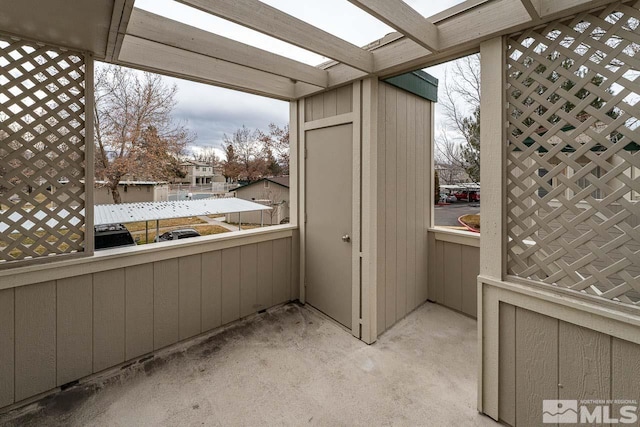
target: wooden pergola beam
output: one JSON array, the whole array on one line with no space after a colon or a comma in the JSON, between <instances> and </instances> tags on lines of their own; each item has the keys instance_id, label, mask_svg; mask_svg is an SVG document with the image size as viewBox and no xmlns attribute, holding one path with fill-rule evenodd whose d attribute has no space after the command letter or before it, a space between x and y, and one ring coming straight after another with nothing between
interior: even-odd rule
<instances>
[{"instance_id":1,"label":"wooden pergola beam","mask_svg":"<svg viewBox=\"0 0 640 427\"><path fill-rule=\"evenodd\" d=\"M439 33L440 53L426 52L423 47L406 37L402 37L375 48L373 52L376 66L374 72L380 76L385 77L425 67L478 51L481 42L496 36L509 34L565 16L589 10L615 2L615 0L531 0L534 6L539 2L541 19L534 21L520 0L493 0L483 3L479 1L473 4L472 8L463 10L458 14L442 16L436 20L432 17L425 18L429 21L435 20ZM362 74L341 64L334 64L326 68L329 72L329 87L337 86L361 78Z\"/></svg>"},{"instance_id":2,"label":"wooden pergola beam","mask_svg":"<svg viewBox=\"0 0 640 427\"><path fill-rule=\"evenodd\" d=\"M116 0L114 4L107 42L105 58L106 61L110 61L118 56L124 37L125 32L129 22L134 6L135 0Z\"/></svg>"},{"instance_id":3,"label":"wooden pergola beam","mask_svg":"<svg viewBox=\"0 0 640 427\"><path fill-rule=\"evenodd\" d=\"M438 28L432 23L426 20L423 16L401 0L348 0L351 3L395 29L414 41L421 46L430 51L435 52L439 52L439 39Z\"/></svg>"},{"instance_id":4,"label":"wooden pergola beam","mask_svg":"<svg viewBox=\"0 0 640 427\"><path fill-rule=\"evenodd\" d=\"M137 8L133 11L127 31L128 34L139 38L157 42L165 45L233 63L321 87L326 88L328 84L328 72L318 68L263 50L211 33Z\"/></svg>"},{"instance_id":5,"label":"wooden pergola beam","mask_svg":"<svg viewBox=\"0 0 640 427\"><path fill-rule=\"evenodd\" d=\"M541 17L547 19L554 19L567 14L576 13L615 2L615 0L564 0L560 1L556 0L536 0L539 4L538 10Z\"/></svg>"},{"instance_id":6,"label":"wooden pergola beam","mask_svg":"<svg viewBox=\"0 0 640 427\"><path fill-rule=\"evenodd\" d=\"M306 91L316 87L301 82L295 83L290 79L229 62L126 34L117 63L121 65L171 76L255 94L283 100L293 100L296 96L296 87Z\"/></svg>"},{"instance_id":7,"label":"wooden pergola beam","mask_svg":"<svg viewBox=\"0 0 640 427\"><path fill-rule=\"evenodd\" d=\"M471 11L450 17L436 25L439 31L441 51L459 49L469 45L473 45L479 48L480 42L496 35L530 22L531 18L519 0L496 0L481 5ZM426 54L423 49L411 40L405 38L393 44L393 49L384 48L374 53L376 68L375 72L383 75L392 74L407 67L420 67L434 55L430 52Z\"/></svg>"},{"instance_id":8,"label":"wooden pergola beam","mask_svg":"<svg viewBox=\"0 0 640 427\"><path fill-rule=\"evenodd\" d=\"M533 21L540 19L540 0L520 0L522 4L525 8Z\"/></svg>"},{"instance_id":9,"label":"wooden pergola beam","mask_svg":"<svg viewBox=\"0 0 640 427\"><path fill-rule=\"evenodd\" d=\"M329 33L257 0L176 0L182 3L227 20L263 33L286 42L327 57L368 73L373 72L373 54Z\"/></svg>"}]
</instances>

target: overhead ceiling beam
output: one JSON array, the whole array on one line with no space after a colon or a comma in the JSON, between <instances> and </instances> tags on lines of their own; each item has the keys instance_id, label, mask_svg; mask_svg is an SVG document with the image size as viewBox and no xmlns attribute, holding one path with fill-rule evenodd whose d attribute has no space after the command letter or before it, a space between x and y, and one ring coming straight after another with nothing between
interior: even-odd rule
<instances>
[{"instance_id":1,"label":"overhead ceiling beam","mask_svg":"<svg viewBox=\"0 0 640 427\"><path fill-rule=\"evenodd\" d=\"M440 40L440 53L425 52L424 48L406 37L382 45L373 51L376 66L374 73L382 77L398 74L435 64L477 51L481 42L495 36L506 35L523 30L534 25L542 24L562 17L589 10L615 2L615 0L540 0L541 10L541 19L534 23L520 0L492 0L455 15L447 17L437 24ZM329 72L329 87L339 86L362 77L360 73L341 64L337 64L326 68ZM430 21L432 17L425 18ZM461 28L467 29L461 32Z\"/></svg>"},{"instance_id":2,"label":"overhead ceiling beam","mask_svg":"<svg viewBox=\"0 0 640 427\"><path fill-rule=\"evenodd\" d=\"M430 22L436 24L447 19L467 11L487 2L492 0L466 0L458 4L448 8L436 14L430 16L426 19Z\"/></svg>"},{"instance_id":3,"label":"overhead ceiling beam","mask_svg":"<svg viewBox=\"0 0 640 427\"><path fill-rule=\"evenodd\" d=\"M433 52L439 52L439 36L437 27L432 23L426 20L423 16L401 0L350 0L348 1L379 20L392 27L414 41L421 46Z\"/></svg>"},{"instance_id":4,"label":"overhead ceiling beam","mask_svg":"<svg viewBox=\"0 0 640 427\"><path fill-rule=\"evenodd\" d=\"M458 48L468 43L479 46L480 41L506 30L530 22L531 18L519 0L499 0L489 2L467 12L449 18L436 25L439 30L441 51ZM376 67L375 72L384 75L389 73L394 74L396 70L414 66L416 68L421 66L434 54L430 53L425 54L423 49L411 40L405 38L394 43L393 49L383 48L374 52Z\"/></svg>"},{"instance_id":5,"label":"overhead ceiling beam","mask_svg":"<svg viewBox=\"0 0 640 427\"><path fill-rule=\"evenodd\" d=\"M135 0L115 0L112 14L107 43L105 58L106 61L110 61L114 58L117 58L119 51L121 47L131 14L134 7Z\"/></svg>"},{"instance_id":6,"label":"overhead ceiling beam","mask_svg":"<svg viewBox=\"0 0 640 427\"><path fill-rule=\"evenodd\" d=\"M550 18L554 19L563 15L573 13L577 13L588 9L615 2L615 0L564 0L560 1L556 0L537 0L539 3L539 13L542 18Z\"/></svg>"},{"instance_id":7,"label":"overhead ceiling beam","mask_svg":"<svg viewBox=\"0 0 640 427\"><path fill-rule=\"evenodd\" d=\"M522 4L525 8L529 14L532 20L536 21L536 20L540 19L540 0L520 0Z\"/></svg>"},{"instance_id":8,"label":"overhead ceiling beam","mask_svg":"<svg viewBox=\"0 0 640 427\"><path fill-rule=\"evenodd\" d=\"M540 20L533 22L529 13L520 0L495 0L486 3L436 24L439 31L441 53L445 54L449 51L479 47L481 42L495 36L509 34L562 17L588 10L615 2L615 0L536 0L541 2ZM391 74L421 67L428 62L433 53L425 54L423 49L407 38L394 43L393 48L387 48L374 52L376 68L374 72L382 75Z\"/></svg>"},{"instance_id":9,"label":"overhead ceiling beam","mask_svg":"<svg viewBox=\"0 0 640 427\"><path fill-rule=\"evenodd\" d=\"M283 100L290 100L295 99L296 86L303 91L314 86L299 82L295 85L290 79L214 58L133 36L126 34L117 63L123 65L143 70L246 92Z\"/></svg>"},{"instance_id":10,"label":"overhead ceiling beam","mask_svg":"<svg viewBox=\"0 0 640 427\"><path fill-rule=\"evenodd\" d=\"M273 37L348 65L368 73L373 72L373 55L366 51L346 41L281 11L257 0L176 0L182 3Z\"/></svg>"},{"instance_id":11,"label":"overhead ceiling beam","mask_svg":"<svg viewBox=\"0 0 640 427\"><path fill-rule=\"evenodd\" d=\"M157 15L140 9L136 8L131 17L127 32L129 35L200 54L252 68L325 88L328 84L328 72L324 70L260 49Z\"/></svg>"}]
</instances>

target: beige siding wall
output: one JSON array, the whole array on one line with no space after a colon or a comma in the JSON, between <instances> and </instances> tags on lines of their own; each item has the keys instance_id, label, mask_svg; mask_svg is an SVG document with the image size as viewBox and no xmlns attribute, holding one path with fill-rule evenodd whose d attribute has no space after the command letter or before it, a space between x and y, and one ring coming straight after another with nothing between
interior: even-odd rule
<instances>
[{"instance_id":1,"label":"beige siding wall","mask_svg":"<svg viewBox=\"0 0 640 427\"><path fill-rule=\"evenodd\" d=\"M499 416L501 421L514 426L542 425L542 399L597 400L620 399L640 401L640 345L502 302L499 307L500 326L499 331L500 348L499 391ZM617 417L615 407L612 416Z\"/></svg>"},{"instance_id":2,"label":"beige siding wall","mask_svg":"<svg viewBox=\"0 0 640 427\"><path fill-rule=\"evenodd\" d=\"M351 112L353 111L353 89L351 85L331 90L309 97L304 100L305 104L305 116L304 121L308 122Z\"/></svg>"},{"instance_id":3,"label":"beige siding wall","mask_svg":"<svg viewBox=\"0 0 640 427\"><path fill-rule=\"evenodd\" d=\"M127 191L124 190L124 185L119 185L119 193L123 203L145 202L162 201L168 201L168 185L151 186L149 185L131 185L127 186ZM94 204L113 204L113 198L110 190L106 187L98 187L94 189Z\"/></svg>"},{"instance_id":4,"label":"beige siding wall","mask_svg":"<svg viewBox=\"0 0 640 427\"><path fill-rule=\"evenodd\" d=\"M31 397L202 333L274 305L298 298L297 268L294 269L293 244L298 245L297 236L267 241L114 269L0 290L0 408Z\"/></svg>"},{"instance_id":5,"label":"beige siding wall","mask_svg":"<svg viewBox=\"0 0 640 427\"><path fill-rule=\"evenodd\" d=\"M270 200L275 203L280 203L284 201L283 205L274 206L272 211L263 211L262 220L265 225L277 225L284 219L289 217L289 204L290 202L289 189L273 182L269 182L269 187L264 187L264 183L261 182L236 191L236 197L242 199L251 201L264 200ZM251 224L261 224L261 213L257 212L248 212L242 213L241 217L242 223ZM226 215L226 222L238 223L238 213L231 213Z\"/></svg>"},{"instance_id":6,"label":"beige siding wall","mask_svg":"<svg viewBox=\"0 0 640 427\"><path fill-rule=\"evenodd\" d=\"M477 277L479 273L480 261L479 236L456 235L437 231L429 230L429 283L428 292L429 300L443 305L473 317L477 318Z\"/></svg>"},{"instance_id":7,"label":"beige siding wall","mask_svg":"<svg viewBox=\"0 0 640 427\"><path fill-rule=\"evenodd\" d=\"M429 191L430 181L431 107L431 103L380 81L378 107L378 230L377 279L378 283L377 308L378 335L427 300L427 229L430 223Z\"/></svg>"}]
</instances>

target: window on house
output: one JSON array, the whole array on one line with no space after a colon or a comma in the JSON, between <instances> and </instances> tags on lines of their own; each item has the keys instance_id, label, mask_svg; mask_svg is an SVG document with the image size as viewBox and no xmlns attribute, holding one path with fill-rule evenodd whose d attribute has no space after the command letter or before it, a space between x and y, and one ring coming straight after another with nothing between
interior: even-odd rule
<instances>
[{"instance_id":1,"label":"window on house","mask_svg":"<svg viewBox=\"0 0 640 427\"><path fill-rule=\"evenodd\" d=\"M264 188L269 188L269 181L265 180L264 183Z\"/></svg>"}]
</instances>

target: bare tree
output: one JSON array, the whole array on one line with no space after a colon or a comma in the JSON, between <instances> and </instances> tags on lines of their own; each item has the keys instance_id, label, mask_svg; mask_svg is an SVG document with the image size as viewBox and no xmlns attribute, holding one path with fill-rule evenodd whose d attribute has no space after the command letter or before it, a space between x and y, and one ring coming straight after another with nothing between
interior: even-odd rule
<instances>
[{"instance_id":1,"label":"bare tree","mask_svg":"<svg viewBox=\"0 0 640 427\"><path fill-rule=\"evenodd\" d=\"M259 138L259 132L251 130L244 125L229 136L224 134L225 151L227 155L227 171L235 173L237 171L236 179L244 179L250 182L254 181L264 176L267 164L265 157L265 152L264 147ZM228 158L232 155L232 159Z\"/></svg>"},{"instance_id":2,"label":"bare tree","mask_svg":"<svg viewBox=\"0 0 640 427\"><path fill-rule=\"evenodd\" d=\"M267 153L268 161L268 168L272 176L285 175L289 175L290 152L289 129L289 124L280 127L272 123L269 126L269 130L267 134L259 130L259 138L263 143Z\"/></svg>"},{"instance_id":3,"label":"bare tree","mask_svg":"<svg viewBox=\"0 0 640 427\"><path fill-rule=\"evenodd\" d=\"M475 54L453 61L446 73L439 103L446 118L446 128L442 130L436 139L436 159L439 163L449 165L454 169L463 168L467 173L472 181L479 181L480 166L479 161L480 143L479 139L480 123L480 60L479 55Z\"/></svg>"},{"instance_id":4,"label":"bare tree","mask_svg":"<svg viewBox=\"0 0 640 427\"><path fill-rule=\"evenodd\" d=\"M240 166L233 144L226 144L224 147L225 158L222 164L222 171L223 175L228 182L232 182L237 181L240 174Z\"/></svg>"},{"instance_id":5,"label":"bare tree","mask_svg":"<svg viewBox=\"0 0 640 427\"><path fill-rule=\"evenodd\" d=\"M147 179L170 179L179 168L177 158L187 144L193 141L196 136L184 126L174 121L172 114L176 105L177 86L168 86L160 75L149 73L141 73L125 68L111 65L98 68L95 77L95 134L96 152L95 157L96 175L105 180L115 203L121 203L118 184L125 175L141 176Z\"/></svg>"}]
</instances>

